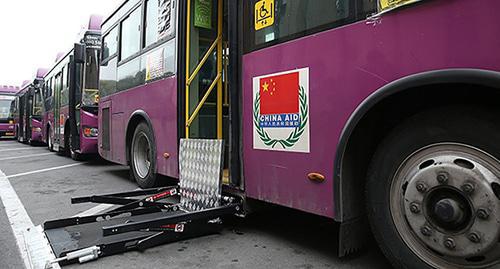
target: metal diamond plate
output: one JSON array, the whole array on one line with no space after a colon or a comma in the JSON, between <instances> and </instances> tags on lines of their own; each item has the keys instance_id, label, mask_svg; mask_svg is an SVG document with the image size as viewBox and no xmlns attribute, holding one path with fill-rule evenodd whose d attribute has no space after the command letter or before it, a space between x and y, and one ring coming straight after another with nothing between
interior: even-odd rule
<instances>
[{"instance_id":1,"label":"metal diamond plate","mask_svg":"<svg viewBox=\"0 0 500 269\"><path fill-rule=\"evenodd\" d=\"M181 139L180 144L179 169L180 175L180 194L181 199L180 204L183 209L190 212L202 210L216 207L221 204L222 186L222 171L223 149L223 140L193 139Z\"/></svg>"}]
</instances>

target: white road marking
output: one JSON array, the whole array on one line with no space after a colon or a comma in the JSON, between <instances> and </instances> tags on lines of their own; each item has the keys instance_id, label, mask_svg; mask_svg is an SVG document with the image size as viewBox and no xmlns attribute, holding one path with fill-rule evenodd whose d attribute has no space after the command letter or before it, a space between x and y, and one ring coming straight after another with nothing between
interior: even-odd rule
<instances>
[{"instance_id":1,"label":"white road marking","mask_svg":"<svg viewBox=\"0 0 500 269\"><path fill-rule=\"evenodd\" d=\"M83 212L77 214L72 217L79 217L95 215L99 214L107 210L116 205L112 204L100 204ZM136 189L132 191L135 191L142 190L139 188Z\"/></svg>"},{"instance_id":2,"label":"white road marking","mask_svg":"<svg viewBox=\"0 0 500 269\"><path fill-rule=\"evenodd\" d=\"M114 206L116 205L108 204L100 204L83 212L77 214L72 217L79 217L95 215L105 211Z\"/></svg>"},{"instance_id":3,"label":"white road marking","mask_svg":"<svg viewBox=\"0 0 500 269\"><path fill-rule=\"evenodd\" d=\"M78 162L80 163L75 163L61 166L49 168L43 169L27 172L11 175L7 176L7 178L11 178L23 176L33 174L45 172L49 171L62 169L66 168L81 165L85 163L81 162Z\"/></svg>"},{"instance_id":4,"label":"white road marking","mask_svg":"<svg viewBox=\"0 0 500 269\"><path fill-rule=\"evenodd\" d=\"M6 149L0 149L0 152L14 151L25 150L33 149L29 147L24 147L22 148L14 148L10 149L12 148Z\"/></svg>"},{"instance_id":5,"label":"white road marking","mask_svg":"<svg viewBox=\"0 0 500 269\"><path fill-rule=\"evenodd\" d=\"M48 155L52 155L55 153L42 153L40 154L34 154L18 156L14 157L0 158L0 161L9 160L19 159L26 158L42 156Z\"/></svg>"},{"instance_id":6,"label":"white road marking","mask_svg":"<svg viewBox=\"0 0 500 269\"><path fill-rule=\"evenodd\" d=\"M31 220L17 194L10 183L7 176L0 170L0 198L4 206L6 214L9 220L22 259L26 268L31 269L36 269L40 268L33 263L33 265L28 253L29 249L25 239L24 234L35 228ZM52 260L56 257L51 253L50 247L46 246L37 252L37 259L44 261ZM54 268L60 268L57 264Z\"/></svg>"}]
</instances>

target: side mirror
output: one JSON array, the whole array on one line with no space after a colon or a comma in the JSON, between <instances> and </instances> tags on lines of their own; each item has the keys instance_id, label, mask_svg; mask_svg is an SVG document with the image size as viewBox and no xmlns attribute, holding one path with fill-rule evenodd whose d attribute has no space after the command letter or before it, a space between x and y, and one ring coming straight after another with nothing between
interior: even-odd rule
<instances>
[{"instance_id":1,"label":"side mirror","mask_svg":"<svg viewBox=\"0 0 500 269\"><path fill-rule=\"evenodd\" d=\"M81 64L85 63L85 45L79 44L80 43L75 43L74 48L74 59L75 63L79 63Z\"/></svg>"}]
</instances>

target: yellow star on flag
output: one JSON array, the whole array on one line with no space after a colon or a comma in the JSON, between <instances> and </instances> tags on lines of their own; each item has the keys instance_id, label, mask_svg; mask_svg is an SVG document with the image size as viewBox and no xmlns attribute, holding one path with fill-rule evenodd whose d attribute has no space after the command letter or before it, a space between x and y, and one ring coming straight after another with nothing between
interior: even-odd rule
<instances>
[{"instance_id":1,"label":"yellow star on flag","mask_svg":"<svg viewBox=\"0 0 500 269\"><path fill-rule=\"evenodd\" d=\"M263 86L263 91L265 92L269 91L268 87L269 89L269 85L266 81L262 86Z\"/></svg>"}]
</instances>

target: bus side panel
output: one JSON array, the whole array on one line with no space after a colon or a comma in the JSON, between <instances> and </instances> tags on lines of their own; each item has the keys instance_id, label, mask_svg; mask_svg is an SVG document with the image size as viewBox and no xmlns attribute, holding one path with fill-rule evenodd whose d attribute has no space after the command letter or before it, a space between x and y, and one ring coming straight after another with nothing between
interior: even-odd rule
<instances>
[{"instance_id":1,"label":"bus side panel","mask_svg":"<svg viewBox=\"0 0 500 269\"><path fill-rule=\"evenodd\" d=\"M375 26L360 22L249 53L243 57L243 151L246 191L249 197L278 204L329 217L335 217L334 206L333 173L334 157L341 132L350 116L361 102L378 89L389 82L414 74L432 70L455 68L473 68L500 71L500 55L498 51L500 44L500 30L496 12L500 6L499 2L491 0L479 2L472 1L431 1L387 14L382 17L381 23ZM254 105L253 78L299 68L309 68L309 91L310 153L300 153L254 149L254 134L253 111ZM307 175L313 171L325 175L325 181L321 183L309 181ZM363 191L363 186L359 186L359 191Z\"/></svg>"},{"instance_id":2,"label":"bus side panel","mask_svg":"<svg viewBox=\"0 0 500 269\"><path fill-rule=\"evenodd\" d=\"M105 155L108 160L123 164L126 157L126 129L135 112L144 111L150 120L154 131L157 153L157 173L173 177L177 177L178 172L177 141L177 78L174 76L168 78L150 83L105 97L101 98L102 103L112 100L111 115L111 154L104 152L100 146L101 155ZM166 158L163 157L164 153L168 153L170 157Z\"/></svg>"},{"instance_id":3,"label":"bus side panel","mask_svg":"<svg viewBox=\"0 0 500 269\"><path fill-rule=\"evenodd\" d=\"M80 128L79 132L80 136L80 149L81 153L86 154L93 154L97 153L97 137L86 137L83 133L83 128L85 127L96 128L98 127L98 120L97 115L87 112L83 110L80 110L80 119L81 117L80 124Z\"/></svg>"},{"instance_id":4,"label":"bus side panel","mask_svg":"<svg viewBox=\"0 0 500 269\"><path fill-rule=\"evenodd\" d=\"M38 142L42 142L42 132L37 130L42 130L42 122L32 118L31 123L32 128L31 133L31 140L34 141Z\"/></svg>"}]
</instances>

